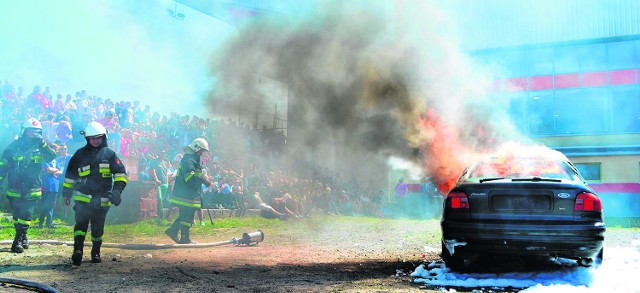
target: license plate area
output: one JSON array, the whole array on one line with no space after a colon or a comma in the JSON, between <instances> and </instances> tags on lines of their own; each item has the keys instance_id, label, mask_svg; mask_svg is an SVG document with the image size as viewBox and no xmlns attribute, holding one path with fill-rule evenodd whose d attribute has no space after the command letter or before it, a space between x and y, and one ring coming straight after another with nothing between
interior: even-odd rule
<instances>
[{"instance_id":1,"label":"license plate area","mask_svg":"<svg viewBox=\"0 0 640 293\"><path fill-rule=\"evenodd\" d=\"M549 196L544 194L494 194L491 198L491 208L496 211L547 211L551 210L551 201Z\"/></svg>"}]
</instances>

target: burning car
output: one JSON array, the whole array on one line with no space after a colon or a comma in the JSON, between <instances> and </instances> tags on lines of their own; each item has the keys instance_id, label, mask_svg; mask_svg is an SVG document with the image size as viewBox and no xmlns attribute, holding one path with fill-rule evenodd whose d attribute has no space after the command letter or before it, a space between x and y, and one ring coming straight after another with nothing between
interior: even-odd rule
<instances>
[{"instance_id":1,"label":"burning car","mask_svg":"<svg viewBox=\"0 0 640 293\"><path fill-rule=\"evenodd\" d=\"M442 237L442 258L448 266L454 269L464 268L466 261L481 255L517 255L539 257L561 257L575 260L582 266L600 265L602 261L605 226L601 201L594 191L589 187L574 165L561 153L548 149L543 156L533 152L512 153L484 158L464 170L453 188L447 194L443 204L443 213L441 221Z\"/></svg>"}]
</instances>

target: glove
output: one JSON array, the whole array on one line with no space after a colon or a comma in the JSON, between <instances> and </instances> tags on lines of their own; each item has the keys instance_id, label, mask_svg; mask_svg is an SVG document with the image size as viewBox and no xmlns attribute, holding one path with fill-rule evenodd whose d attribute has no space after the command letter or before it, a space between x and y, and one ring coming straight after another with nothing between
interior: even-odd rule
<instances>
[{"instance_id":1,"label":"glove","mask_svg":"<svg viewBox=\"0 0 640 293\"><path fill-rule=\"evenodd\" d=\"M111 203L115 205L115 206L119 206L121 202L121 192L116 190L114 190L111 195L110 198Z\"/></svg>"}]
</instances>

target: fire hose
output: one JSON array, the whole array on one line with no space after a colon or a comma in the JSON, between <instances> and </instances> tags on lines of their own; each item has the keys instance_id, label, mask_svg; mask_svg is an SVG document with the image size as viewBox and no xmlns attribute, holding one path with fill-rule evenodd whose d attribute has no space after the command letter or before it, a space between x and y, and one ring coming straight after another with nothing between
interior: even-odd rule
<instances>
[{"instance_id":1,"label":"fire hose","mask_svg":"<svg viewBox=\"0 0 640 293\"><path fill-rule=\"evenodd\" d=\"M5 277L0 277L0 284L10 284L15 285L16 288L23 288L28 289L32 291L50 293L59 293L59 291L47 285L27 280L13 278Z\"/></svg>"},{"instance_id":2,"label":"fire hose","mask_svg":"<svg viewBox=\"0 0 640 293\"><path fill-rule=\"evenodd\" d=\"M227 241L208 243L178 244L141 244L119 243L103 243L101 247L135 250L173 249L176 248L203 248L219 246L231 244L240 245L248 245L246 246L256 245L264 240L264 234L260 229L259 231L248 233L243 233L242 238L233 238ZM52 293L60 293L57 290L47 285L27 280L4 277L0 277L0 284L11 284L17 287L29 289L37 292ZM70 241L46 240L30 240L29 244L67 245L72 246L74 243ZM13 240L0 241L0 244L12 244ZM93 242L86 242L85 246L91 246Z\"/></svg>"},{"instance_id":3,"label":"fire hose","mask_svg":"<svg viewBox=\"0 0 640 293\"><path fill-rule=\"evenodd\" d=\"M219 246L231 244L252 246L250 245L255 245L264 240L264 234L260 229L259 231L248 233L243 233L242 238L233 238L227 241L214 242L210 243L175 244L145 244L123 243L102 243L102 247L107 248L114 248L134 250L148 250L165 249L188 248L203 248ZM71 241L47 240L29 240L30 244L67 245L72 247L74 243ZM0 244L12 244L13 240L0 241ZM85 242L85 246L92 246L92 242Z\"/></svg>"}]
</instances>

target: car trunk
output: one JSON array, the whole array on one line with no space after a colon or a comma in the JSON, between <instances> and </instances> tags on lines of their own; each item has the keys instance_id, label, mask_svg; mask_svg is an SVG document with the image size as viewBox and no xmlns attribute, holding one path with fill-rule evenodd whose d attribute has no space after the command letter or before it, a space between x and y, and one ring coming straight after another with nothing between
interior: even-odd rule
<instances>
[{"instance_id":1,"label":"car trunk","mask_svg":"<svg viewBox=\"0 0 640 293\"><path fill-rule=\"evenodd\" d=\"M470 218L475 220L492 221L524 221L528 222L543 221L572 221L574 216L573 208L576 195L585 189L568 188L566 184L561 186L557 184L548 182L513 182L507 183L501 182L499 183L484 183L471 185L465 191L469 196Z\"/></svg>"}]
</instances>

